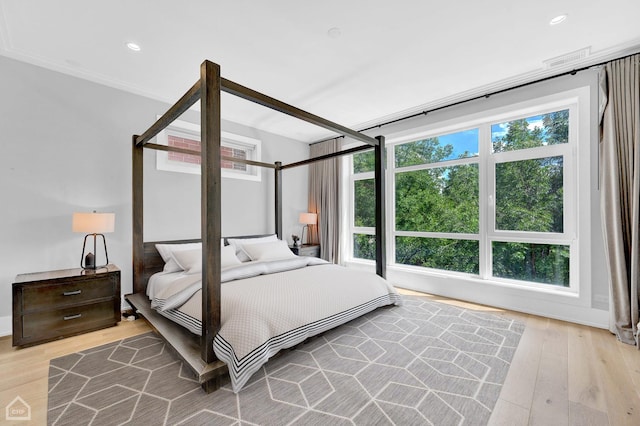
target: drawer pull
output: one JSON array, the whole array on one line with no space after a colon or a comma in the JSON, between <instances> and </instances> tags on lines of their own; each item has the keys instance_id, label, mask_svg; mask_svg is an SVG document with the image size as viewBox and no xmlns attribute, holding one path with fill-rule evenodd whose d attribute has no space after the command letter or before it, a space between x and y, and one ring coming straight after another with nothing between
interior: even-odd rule
<instances>
[{"instance_id":1,"label":"drawer pull","mask_svg":"<svg viewBox=\"0 0 640 426\"><path fill-rule=\"evenodd\" d=\"M65 316L63 317L64 321L66 321L76 319L81 317L83 315L81 314L76 314L74 315Z\"/></svg>"},{"instance_id":2,"label":"drawer pull","mask_svg":"<svg viewBox=\"0 0 640 426\"><path fill-rule=\"evenodd\" d=\"M69 296L81 294L82 290L76 290L74 291L66 291L62 294L65 296Z\"/></svg>"}]
</instances>

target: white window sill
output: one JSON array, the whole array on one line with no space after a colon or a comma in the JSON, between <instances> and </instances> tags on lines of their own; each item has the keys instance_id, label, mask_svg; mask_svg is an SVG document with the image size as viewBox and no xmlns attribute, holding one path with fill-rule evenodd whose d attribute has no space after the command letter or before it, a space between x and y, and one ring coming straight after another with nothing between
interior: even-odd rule
<instances>
[{"instance_id":1,"label":"white window sill","mask_svg":"<svg viewBox=\"0 0 640 426\"><path fill-rule=\"evenodd\" d=\"M571 290L563 288L555 288L546 285L533 287L532 285L481 279L476 276L460 273L450 273L427 269L400 265L388 265L387 270L387 277L392 284L398 287L511 310L608 329L608 311L592 308L591 300ZM372 261L356 260L344 261L345 266L375 272L375 265Z\"/></svg>"}]
</instances>

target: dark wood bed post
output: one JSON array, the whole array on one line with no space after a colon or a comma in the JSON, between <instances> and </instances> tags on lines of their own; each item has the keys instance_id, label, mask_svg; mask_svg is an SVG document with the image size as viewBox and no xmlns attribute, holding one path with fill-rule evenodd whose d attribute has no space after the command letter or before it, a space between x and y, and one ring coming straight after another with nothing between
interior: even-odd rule
<instances>
[{"instance_id":1,"label":"dark wood bed post","mask_svg":"<svg viewBox=\"0 0 640 426\"><path fill-rule=\"evenodd\" d=\"M282 240L282 168L282 162L278 161L275 164L275 177L274 181L275 183L275 230L278 238Z\"/></svg>"},{"instance_id":2,"label":"dark wood bed post","mask_svg":"<svg viewBox=\"0 0 640 426\"><path fill-rule=\"evenodd\" d=\"M376 227L375 225L376 247L376 274L386 279L386 239L385 230L386 226L385 203L385 169L386 165L385 156L385 136L377 136L376 139L378 142L374 149L375 163L375 195L376 199L375 210Z\"/></svg>"},{"instance_id":3,"label":"dark wood bed post","mask_svg":"<svg viewBox=\"0 0 640 426\"><path fill-rule=\"evenodd\" d=\"M143 292L144 286L143 280L144 276L144 251L143 222L144 218L143 211L143 191L144 187L143 182L143 170L144 148L142 145L137 146L136 141L139 135L133 135L132 140L132 224L133 231L132 240L133 280L133 293Z\"/></svg>"},{"instance_id":4,"label":"dark wood bed post","mask_svg":"<svg viewBox=\"0 0 640 426\"><path fill-rule=\"evenodd\" d=\"M221 251L221 171L220 167L221 127L220 94L221 85L220 66L209 61L204 61L201 66L201 192L202 199L201 206L202 262L202 276L203 280L202 293L202 335L201 356L204 362L211 363L216 359L213 348L213 341L220 328L221 313L220 308L221 263L220 259Z\"/></svg>"}]
</instances>

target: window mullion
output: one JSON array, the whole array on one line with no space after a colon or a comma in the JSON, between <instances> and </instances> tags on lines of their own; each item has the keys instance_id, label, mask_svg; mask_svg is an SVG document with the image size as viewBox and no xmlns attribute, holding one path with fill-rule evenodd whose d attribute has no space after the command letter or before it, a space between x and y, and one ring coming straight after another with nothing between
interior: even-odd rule
<instances>
[{"instance_id":1,"label":"window mullion","mask_svg":"<svg viewBox=\"0 0 640 426\"><path fill-rule=\"evenodd\" d=\"M395 185L395 146L388 146L386 151L387 155L386 195L387 194L386 200L387 205L385 207L387 210L386 219L387 223L385 224L387 234L391 237L386 239L387 243L387 262L396 265L396 242L395 211L396 200ZM390 260L389 258L389 254L393 254Z\"/></svg>"},{"instance_id":2,"label":"window mullion","mask_svg":"<svg viewBox=\"0 0 640 426\"><path fill-rule=\"evenodd\" d=\"M571 106L568 114L566 101L555 101L553 105L517 107L507 115L495 114L473 119L474 129L468 121L463 129L450 123L446 127L398 139L387 145L387 218L384 226L388 236L386 250L393 254L392 265L409 265L455 271L469 271L468 265L473 265L473 272L482 279L529 283L534 286L542 283L566 286L568 272L576 269L576 256L573 247L577 232L578 186L576 179L576 106ZM371 199L368 195L368 183L361 181L373 179L373 172L353 174L352 168L349 195L350 252L358 250L358 258L370 259L371 241L358 235L372 235L373 227L355 227L355 214L368 217ZM470 140L465 128L473 131L477 151L456 151ZM474 204L469 197L474 196L470 179L477 180L477 217L473 217ZM496 194L501 189L501 204L498 210ZM397 199L398 194L406 194L407 199ZM498 153L493 154L495 136ZM364 218L362 224L371 225L370 220ZM560 222L560 214L564 215L564 227ZM514 231L508 229L524 229L537 231ZM565 136L567 123L571 134ZM478 219L477 227L470 221ZM567 258L572 262L567 270ZM567 253L566 246L570 246L571 252ZM501 222L497 230L496 220ZM572 272L571 281L576 281Z\"/></svg>"},{"instance_id":3,"label":"window mullion","mask_svg":"<svg viewBox=\"0 0 640 426\"><path fill-rule=\"evenodd\" d=\"M491 275L491 245L489 233L493 232L495 212L495 173L493 167L491 153L491 125L485 124L479 128L479 220L479 274L481 279L488 279Z\"/></svg>"}]
</instances>

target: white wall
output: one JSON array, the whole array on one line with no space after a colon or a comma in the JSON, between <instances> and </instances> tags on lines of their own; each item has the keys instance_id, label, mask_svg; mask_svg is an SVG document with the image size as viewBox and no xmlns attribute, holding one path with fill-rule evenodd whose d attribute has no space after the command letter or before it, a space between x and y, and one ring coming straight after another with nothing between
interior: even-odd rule
<instances>
[{"instance_id":1,"label":"white wall","mask_svg":"<svg viewBox=\"0 0 640 426\"><path fill-rule=\"evenodd\" d=\"M110 261L122 268L122 294L132 291L131 242L131 135L140 133L168 108L167 104L20 62L0 56L0 290L0 335L11 334L11 285L18 273L79 267L83 235L71 233L72 212L97 210L116 213L116 231L106 235ZM199 237L199 176L155 170L155 151L145 150L146 240ZM262 183L223 178L223 235L274 232L273 171L263 171ZM223 122L223 130L262 140L262 159L266 162L280 161L284 163L308 158L308 146L300 142L233 123ZM283 217L284 237L300 229L296 216L307 208L307 169L303 167L283 171ZM198 123L199 113L189 111L180 119Z\"/></svg>"},{"instance_id":2,"label":"white wall","mask_svg":"<svg viewBox=\"0 0 640 426\"><path fill-rule=\"evenodd\" d=\"M590 246L586 248L587 256L581 260L586 270L581 276L579 297L565 297L550 293L541 293L521 288L493 285L482 280L461 279L446 274L410 271L406 268L389 266L388 277L398 286L459 299L531 313L606 328L608 321L608 308L609 290L602 235L598 178L598 103L597 70L587 70L574 75L558 78L446 109L372 130L372 136L381 134L392 140L395 135L410 133L414 129L431 126L436 127L446 122L483 111L499 109L512 104L584 87L588 88L590 104L586 111L589 138L579 137L580 150L587 150L590 155L590 175L585 176L589 186L587 197L583 197L579 206L579 215L590 218L580 237L590 239ZM352 262L352 266L372 268L359 262ZM589 197L589 203L582 202Z\"/></svg>"},{"instance_id":3,"label":"white wall","mask_svg":"<svg viewBox=\"0 0 640 426\"><path fill-rule=\"evenodd\" d=\"M187 238L200 238L200 175L162 171L156 169L156 151L147 149L144 153L144 193L145 241ZM269 168L261 168L261 182L239 179L223 178L222 195L222 234L228 236L275 232L274 205L274 170ZM268 163L281 161L285 164L309 157L308 145L276 135L223 120L223 128L227 132L262 140L262 161ZM283 238L290 240L291 233L299 232L298 214L307 209L308 167L283 170ZM180 120L199 123L199 114L193 114ZM177 223L181 226L168 226Z\"/></svg>"}]
</instances>

